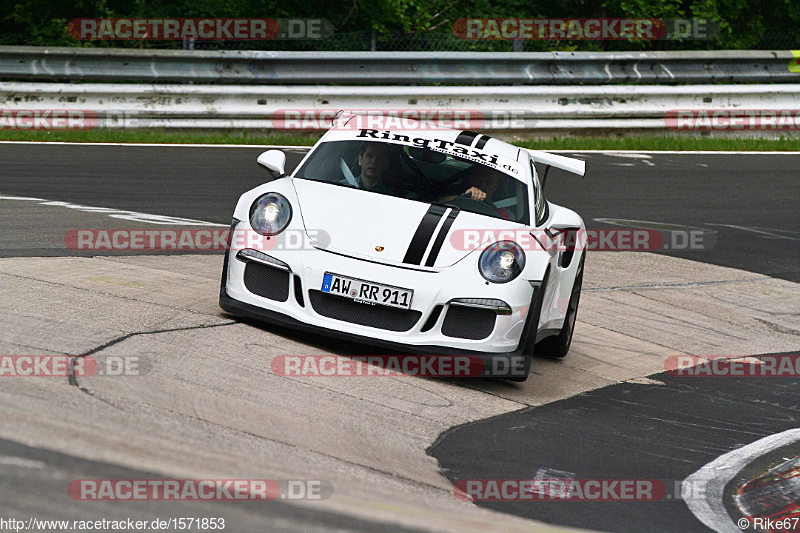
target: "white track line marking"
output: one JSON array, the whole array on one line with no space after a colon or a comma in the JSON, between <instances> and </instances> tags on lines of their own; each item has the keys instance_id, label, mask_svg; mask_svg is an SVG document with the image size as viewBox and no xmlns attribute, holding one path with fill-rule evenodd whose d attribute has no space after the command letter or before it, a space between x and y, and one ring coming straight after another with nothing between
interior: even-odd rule
<instances>
[{"instance_id":1,"label":"white track line marking","mask_svg":"<svg viewBox=\"0 0 800 533\"><path fill-rule=\"evenodd\" d=\"M642 159L649 159L652 157L651 155L637 152L636 153L630 152L632 153L624 152L608 152L608 155L615 157L625 158Z\"/></svg>"},{"instance_id":2,"label":"white track line marking","mask_svg":"<svg viewBox=\"0 0 800 533\"><path fill-rule=\"evenodd\" d=\"M594 221L616 226L631 227L639 229L654 229L664 231L698 231L712 234L717 233L717 230L692 226L651 221L609 218L593 218Z\"/></svg>"},{"instance_id":3,"label":"white track line marking","mask_svg":"<svg viewBox=\"0 0 800 533\"><path fill-rule=\"evenodd\" d=\"M0 456L0 465L7 465L25 468L30 468L41 469L45 467L45 463L41 461L23 458L19 457L7 456Z\"/></svg>"},{"instance_id":4,"label":"white track line marking","mask_svg":"<svg viewBox=\"0 0 800 533\"><path fill-rule=\"evenodd\" d=\"M653 379L646 377L637 377L639 378L634 378L623 381L626 383L638 384L647 385L665 385L664 382Z\"/></svg>"},{"instance_id":5,"label":"white track line marking","mask_svg":"<svg viewBox=\"0 0 800 533\"><path fill-rule=\"evenodd\" d=\"M206 226L227 227L227 225L192 219L150 214L132 211L101 207L93 207L59 201L53 201L36 198L7 196L0 196L0 200L13 201L32 201L36 202L40 205L62 207L88 213L100 214L104 214L112 218L115 218L150 224L167 225Z\"/></svg>"},{"instance_id":6,"label":"white track line marking","mask_svg":"<svg viewBox=\"0 0 800 533\"><path fill-rule=\"evenodd\" d=\"M48 201L40 198L28 197L4 196L0 196L0 200L6 200L29 201L36 201L43 202Z\"/></svg>"},{"instance_id":7,"label":"white track line marking","mask_svg":"<svg viewBox=\"0 0 800 533\"><path fill-rule=\"evenodd\" d=\"M786 236L776 232L800 234L800 233L787 230L781 230L766 228L760 228L726 224L722 224L708 223L708 225L727 227L755 233L767 236L767 238L777 239L800 240L800 238Z\"/></svg>"},{"instance_id":8,"label":"white track line marking","mask_svg":"<svg viewBox=\"0 0 800 533\"><path fill-rule=\"evenodd\" d=\"M790 444L800 440L800 429L792 429L784 432L768 436L743 447L732 451L719 457L685 479L682 484L682 493L689 494L696 494L695 487L705 485L705 498L687 498L686 504L694 515L704 524L718 533L740 533L741 529L734 523L724 506L723 497L725 486L748 464L754 459L771 451Z\"/></svg>"}]
</instances>

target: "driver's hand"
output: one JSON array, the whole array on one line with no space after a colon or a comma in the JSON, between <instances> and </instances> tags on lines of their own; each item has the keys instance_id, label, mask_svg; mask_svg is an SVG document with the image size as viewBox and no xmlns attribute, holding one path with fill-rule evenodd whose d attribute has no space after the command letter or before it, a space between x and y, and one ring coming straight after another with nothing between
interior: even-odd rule
<instances>
[{"instance_id":1,"label":"driver's hand","mask_svg":"<svg viewBox=\"0 0 800 533\"><path fill-rule=\"evenodd\" d=\"M472 187L462 194L466 195L470 195L473 200L482 201L486 199L487 195L484 191L476 187Z\"/></svg>"}]
</instances>

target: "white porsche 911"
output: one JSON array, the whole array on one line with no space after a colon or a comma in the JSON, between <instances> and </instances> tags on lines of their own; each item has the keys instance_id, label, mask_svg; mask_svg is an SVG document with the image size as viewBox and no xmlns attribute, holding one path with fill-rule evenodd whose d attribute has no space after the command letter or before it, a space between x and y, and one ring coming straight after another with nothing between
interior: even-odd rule
<instances>
[{"instance_id":1,"label":"white porsche 911","mask_svg":"<svg viewBox=\"0 0 800 533\"><path fill-rule=\"evenodd\" d=\"M343 115L318 142L289 177L284 174L285 155L276 149L263 153L257 160L277 178L242 194L235 208L221 285L220 307L234 314L410 354L468 354L486 362L481 375L523 380L529 375L532 354L565 357L570 347L581 290L585 251L585 226L577 213L546 201L534 163L557 167L583 176L585 162L547 153L522 149L482 134L427 126L408 130L368 129L348 125L354 115ZM260 239L238 238L242 233L256 235Z\"/></svg>"}]
</instances>

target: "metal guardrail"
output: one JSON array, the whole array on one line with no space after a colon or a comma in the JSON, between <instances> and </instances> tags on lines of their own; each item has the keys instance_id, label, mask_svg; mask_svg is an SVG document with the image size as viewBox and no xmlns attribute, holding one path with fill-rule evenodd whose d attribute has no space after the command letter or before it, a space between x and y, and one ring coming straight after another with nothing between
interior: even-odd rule
<instances>
[{"instance_id":1,"label":"metal guardrail","mask_svg":"<svg viewBox=\"0 0 800 533\"><path fill-rule=\"evenodd\" d=\"M614 84L627 83L654 84L712 83L791 83L800 81L800 67L791 51L711 51L598 53L594 52L541 52L497 53L465 52L318 52L153 50L94 48L0 46L0 80L58 81L105 81L151 83L183 82L231 84L381 84L418 85L435 83L489 85L515 84L536 85Z\"/></svg>"},{"instance_id":2,"label":"metal guardrail","mask_svg":"<svg viewBox=\"0 0 800 533\"><path fill-rule=\"evenodd\" d=\"M401 118L431 118L443 125L462 129L509 130L628 129L666 130L665 116L677 110L760 109L800 109L800 84L694 85L670 86L533 86L487 87L378 86L370 87L315 86L150 85L126 84L80 84L0 82L0 110L15 113L22 111L76 110L97 118L97 127L116 128L190 128L327 129L335 112L341 109L361 114L380 114Z\"/></svg>"}]
</instances>

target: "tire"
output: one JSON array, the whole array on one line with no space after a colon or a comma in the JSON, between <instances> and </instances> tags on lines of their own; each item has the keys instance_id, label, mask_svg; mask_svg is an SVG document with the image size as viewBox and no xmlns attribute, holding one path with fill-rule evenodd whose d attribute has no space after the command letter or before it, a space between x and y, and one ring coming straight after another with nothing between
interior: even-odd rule
<instances>
[{"instance_id":1,"label":"tire","mask_svg":"<svg viewBox=\"0 0 800 533\"><path fill-rule=\"evenodd\" d=\"M532 357L526 356L525 364L527 368L523 376L511 376L503 378L509 381L516 382L523 382L527 380L529 376L530 372L531 361Z\"/></svg>"},{"instance_id":2,"label":"tire","mask_svg":"<svg viewBox=\"0 0 800 533\"><path fill-rule=\"evenodd\" d=\"M522 353L526 358L525 364L528 369L524 377L511 377L505 378L511 381L520 382L524 382L528 377L534 353L538 348L535 339L538 332L538 325L544 298L544 288L546 288L549 276L549 267L543 277L541 286L543 289L537 291L535 300L531 303L531 307L529 311L528 321L524 330L521 341L524 343Z\"/></svg>"},{"instance_id":3,"label":"tire","mask_svg":"<svg viewBox=\"0 0 800 533\"><path fill-rule=\"evenodd\" d=\"M536 344L535 354L553 358L564 358L568 353L571 345L581 293L585 256L585 252L581 257L572 290L564 323L559 334L544 339Z\"/></svg>"}]
</instances>

